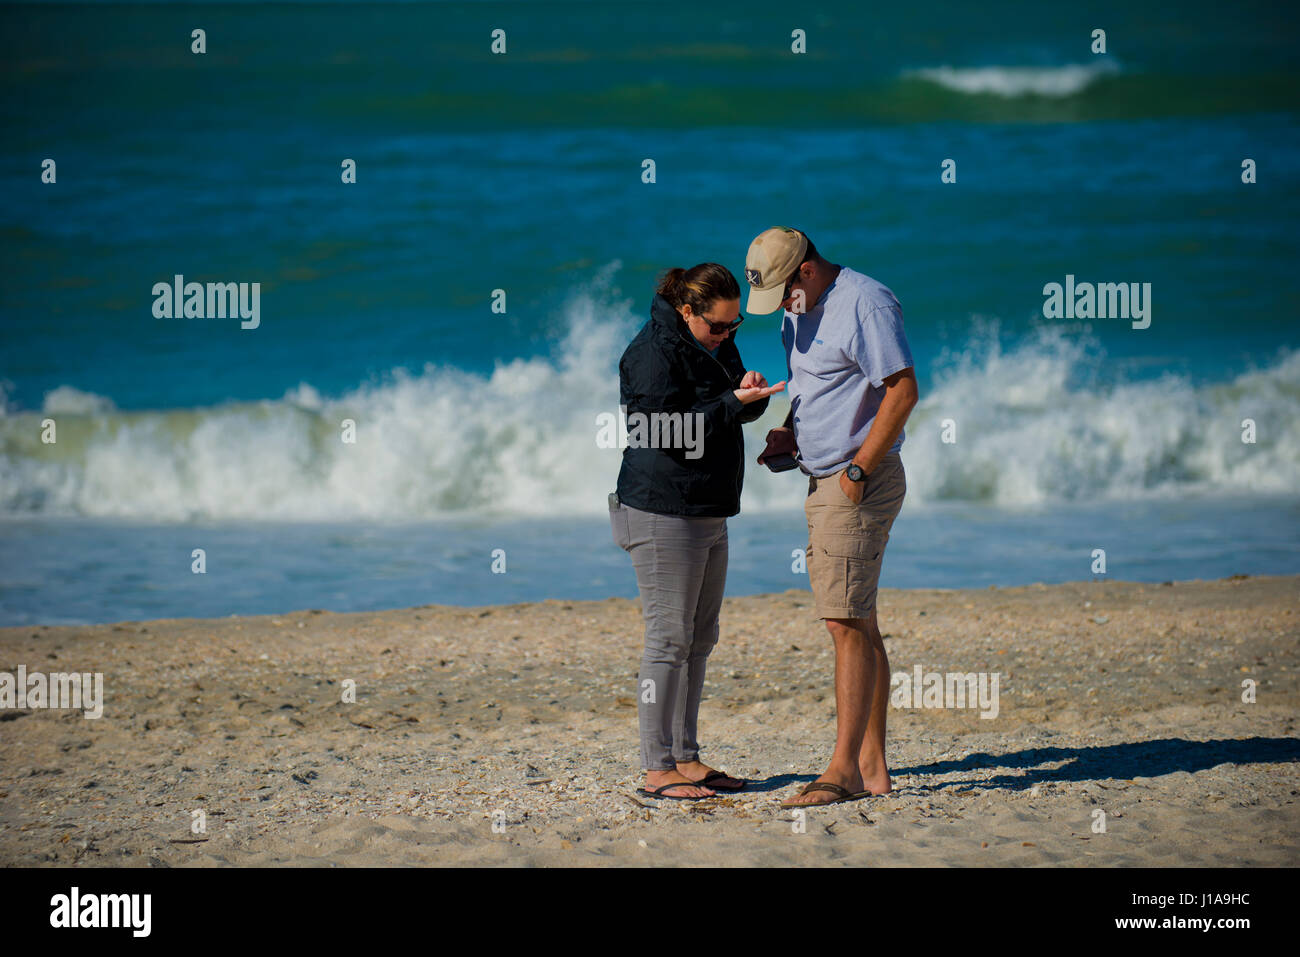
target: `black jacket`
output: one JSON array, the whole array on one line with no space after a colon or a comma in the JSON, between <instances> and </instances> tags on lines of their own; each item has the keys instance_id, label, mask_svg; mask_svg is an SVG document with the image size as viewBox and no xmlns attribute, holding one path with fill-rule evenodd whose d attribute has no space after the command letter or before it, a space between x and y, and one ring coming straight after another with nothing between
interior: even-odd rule
<instances>
[{"instance_id":1,"label":"black jacket","mask_svg":"<svg viewBox=\"0 0 1300 957\"><path fill-rule=\"evenodd\" d=\"M624 451L617 487L618 500L631 507L656 513L694 517L728 517L738 513L744 468L744 446L741 424L759 418L769 404L766 397L745 405L733 395L745 371L732 333L712 356L698 343L675 308L657 293L651 307L651 318L630 343L620 361L620 401L628 418L629 444ZM703 434L694 436L700 456L690 459L691 448L633 447L634 414L666 413L703 413Z\"/></svg>"}]
</instances>

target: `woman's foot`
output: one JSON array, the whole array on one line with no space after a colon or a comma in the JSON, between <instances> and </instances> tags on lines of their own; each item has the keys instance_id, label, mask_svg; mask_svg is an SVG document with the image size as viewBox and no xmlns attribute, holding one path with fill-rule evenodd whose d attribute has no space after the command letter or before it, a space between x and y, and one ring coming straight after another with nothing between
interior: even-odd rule
<instances>
[{"instance_id":1,"label":"woman's foot","mask_svg":"<svg viewBox=\"0 0 1300 957\"><path fill-rule=\"evenodd\" d=\"M678 762L676 768L679 773L693 781L701 781L716 771L697 760L690 762ZM726 776L714 780L710 786L715 786L721 790L737 790L745 784L742 780Z\"/></svg>"},{"instance_id":2,"label":"woman's foot","mask_svg":"<svg viewBox=\"0 0 1300 957\"><path fill-rule=\"evenodd\" d=\"M650 791L658 790L672 784L679 784L679 787L667 787L662 793L667 797L689 797L702 798L714 796L715 792L709 788L699 786L694 784L691 779L676 770L646 771L645 790Z\"/></svg>"}]
</instances>

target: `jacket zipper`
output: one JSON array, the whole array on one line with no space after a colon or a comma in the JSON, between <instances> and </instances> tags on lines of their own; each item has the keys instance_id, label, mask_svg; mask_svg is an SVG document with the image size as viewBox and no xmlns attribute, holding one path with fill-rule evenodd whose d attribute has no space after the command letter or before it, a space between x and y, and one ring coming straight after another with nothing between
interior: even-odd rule
<instances>
[{"instance_id":1,"label":"jacket zipper","mask_svg":"<svg viewBox=\"0 0 1300 957\"><path fill-rule=\"evenodd\" d=\"M724 376L733 389L739 388L731 378L725 367L716 357L699 345L698 340L694 341L687 339L685 335L679 333L679 338L696 348L699 348L716 363L717 363L724 373Z\"/></svg>"}]
</instances>

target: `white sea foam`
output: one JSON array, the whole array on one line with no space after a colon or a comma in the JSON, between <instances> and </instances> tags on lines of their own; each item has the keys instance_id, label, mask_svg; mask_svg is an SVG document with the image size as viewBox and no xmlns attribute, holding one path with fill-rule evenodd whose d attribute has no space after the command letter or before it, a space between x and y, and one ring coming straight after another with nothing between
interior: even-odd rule
<instances>
[{"instance_id":1,"label":"white sea foam","mask_svg":"<svg viewBox=\"0 0 1300 957\"><path fill-rule=\"evenodd\" d=\"M575 295L565 310L567 333L553 355L505 363L485 375L434 365L333 397L304 382L277 400L197 409L139 412L115 410L110 400L64 386L52 393L41 413L13 411L0 420L0 515L46 514L114 516L143 520L246 519L402 521L460 514L529 515L599 514L615 482L622 452L597 446L597 414L618 409L617 359L643 318L630 302L614 302L599 282ZM1009 347L993 325L978 327L963 351L937 360L908 426L904 451L910 508L930 502L963 501L1029 506L1056 501L1118 501L1206 494L1293 495L1300 489L1300 353L1283 352L1269 365L1214 384L1171 373L1157 379L1113 382L1093 375L1103 359L1098 346L1050 327ZM788 405L782 396L759 422L747 426L746 510L798 509L806 486L797 473L771 474L752 463L767 428L783 419ZM39 417L53 414L59 428L57 446L39 444ZM357 423L357 444L340 442L340 422L350 418ZM1242 443L1242 419L1256 422L1257 443ZM944 419L952 419L957 442L942 442Z\"/></svg>"},{"instance_id":2,"label":"white sea foam","mask_svg":"<svg viewBox=\"0 0 1300 957\"><path fill-rule=\"evenodd\" d=\"M1013 506L1059 501L1116 501L1207 494L1241 495L1290 495L1300 491L1300 353L1283 353L1268 368L1249 371L1228 382L1204 383L1171 372L1157 379L1111 382L1093 372L1102 366L1099 347L1049 327L1005 352L995 326L976 334L967 350L935 373L936 384L911 415L904 452L909 490L919 501L966 500ZM1255 421L1256 442L1242 442L1244 419ZM943 443L943 423L950 418L955 428L955 443Z\"/></svg>"},{"instance_id":3,"label":"white sea foam","mask_svg":"<svg viewBox=\"0 0 1300 957\"><path fill-rule=\"evenodd\" d=\"M1101 77L1119 72L1119 68L1112 59L1100 59L1092 63L1063 65L1054 67L993 66L958 68L947 65L910 71L906 75L920 78L937 84L947 89L966 94L990 94L1009 98L1030 95L1050 97L1067 97L1079 93Z\"/></svg>"}]
</instances>

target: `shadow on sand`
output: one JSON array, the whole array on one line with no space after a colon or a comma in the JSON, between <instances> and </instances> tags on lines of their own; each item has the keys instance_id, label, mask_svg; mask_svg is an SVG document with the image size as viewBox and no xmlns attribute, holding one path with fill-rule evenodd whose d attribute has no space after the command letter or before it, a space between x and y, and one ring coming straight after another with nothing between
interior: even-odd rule
<instances>
[{"instance_id":1,"label":"shadow on sand","mask_svg":"<svg viewBox=\"0 0 1300 957\"><path fill-rule=\"evenodd\" d=\"M915 778L906 789L916 791L1009 789L1022 791L1039 783L1156 777L1179 771L1193 773L1223 764L1286 763L1300 761L1300 738L1255 738L1202 741L1172 738L1118 744L1070 748L1048 747L998 754L978 751L960 760L891 768L896 783L903 774ZM749 782L746 792L766 792L817 779L816 774L782 774ZM970 781L959 780L925 784L924 777L990 768L1023 770L1021 774L1002 774L986 780ZM1040 768L1048 763L1059 767Z\"/></svg>"}]
</instances>

